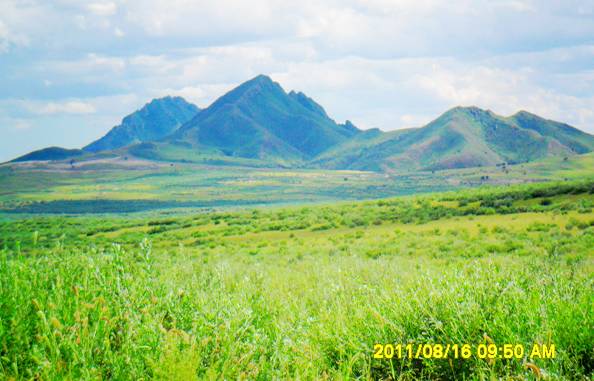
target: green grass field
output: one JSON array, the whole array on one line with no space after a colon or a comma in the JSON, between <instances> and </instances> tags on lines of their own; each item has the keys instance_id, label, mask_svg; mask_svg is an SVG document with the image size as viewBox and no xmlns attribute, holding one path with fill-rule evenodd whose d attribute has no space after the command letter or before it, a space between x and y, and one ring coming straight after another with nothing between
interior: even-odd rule
<instances>
[{"instance_id":1,"label":"green grass field","mask_svg":"<svg viewBox=\"0 0 594 381\"><path fill-rule=\"evenodd\" d=\"M0 226L0 379L14 380L111 379L119 380L160 379L441 379L558 379L591 380L594 368L594 181L574 181L489 188L370 201L206 212L83 215L75 217L10 215ZM522 345L526 352L513 359L482 358L475 352L468 358L374 359L375 343L416 344ZM555 359L529 357L534 345L555 345Z\"/></svg>"},{"instance_id":2,"label":"green grass field","mask_svg":"<svg viewBox=\"0 0 594 381\"><path fill-rule=\"evenodd\" d=\"M251 168L228 166L212 166L192 164L108 159L102 161L78 162L72 168L68 162L47 163L43 162L0 166L0 218L6 214L70 213L78 214L91 213L154 212L176 209L193 210L241 208L258 206L309 204L391 197L432 192L438 192L475 187L594 178L594 153L566 158L552 158L537 162L504 167L488 167L429 172L409 172L390 174L356 171L334 171L328 170Z\"/></svg>"}]
</instances>

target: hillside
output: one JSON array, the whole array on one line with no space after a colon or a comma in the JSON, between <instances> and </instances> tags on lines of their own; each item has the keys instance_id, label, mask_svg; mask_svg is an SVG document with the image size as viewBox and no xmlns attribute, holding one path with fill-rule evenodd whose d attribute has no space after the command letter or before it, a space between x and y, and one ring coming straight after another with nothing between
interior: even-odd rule
<instances>
[{"instance_id":1,"label":"hillside","mask_svg":"<svg viewBox=\"0 0 594 381\"><path fill-rule=\"evenodd\" d=\"M161 139L170 134L193 117L200 111L198 107L186 101L180 97L172 97L168 96L163 98L153 100L140 109L123 118L121 124L112 128L106 135L94 142L84 147L83 150L89 152L97 152L116 149L137 143Z\"/></svg>"},{"instance_id":2,"label":"hillside","mask_svg":"<svg viewBox=\"0 0 594 381\"><path fill-rule=\"evenodd\" d=\"M221 97L166 139L166 142L180 146L190 146L197 150L214 150L226 156L268 160L270 162L299 163L312 158L329 148L345 141L357 134L359 130L349 122L339 125L329 117L321 106L302 93L291 92L286 93L281 86L266 76L260 75L244 83Z\"/></svg>"},{"instance_id":3,"label":"hillside","mask_svg":"<svg viewBox=\"0 0 594 381\"><path fill-rule=\"evenodd\" d=\"M565 124L547 120L526 112L521 112L509 117L502 117L491 112L474 107L457 107L448 111L422 128L404 130L386 133L378 132L357 137L358 143L347 142L319 156L311 162L312 166L324 168L392 171L433 170L488 166L492 166L502 163L523 163L554 156L565 156L589 152L594 149L594 137Z\"/></svg>"},{"instance_id":4,"label":"hillside","mask_svg":"<svg viewBox=\"0 0 594 381\"><path fill-rule=\"evenodd\" d=\"M69 149L58 147L50 147L34 151L19 157L13 160L13 162L36 161L44 161L48 160L52 161L63 160L70 158L78 157L84 154L84 151L77 149Z\"/></svg>"},{"instance_id":5,"label":"hillside","mask_svg":"<svg viewBox=\"0 0 594 381\"><path fill-rule=\"evenodd\" d=\"M594 150L594 137L566 124L545 119L531 113L525 111L521 111L508 118L508 119L522 128L535 131L542 135L551 137L555 139L571 149L575 152L580 154L590 152Z\"/></svg>"}]
</instances>

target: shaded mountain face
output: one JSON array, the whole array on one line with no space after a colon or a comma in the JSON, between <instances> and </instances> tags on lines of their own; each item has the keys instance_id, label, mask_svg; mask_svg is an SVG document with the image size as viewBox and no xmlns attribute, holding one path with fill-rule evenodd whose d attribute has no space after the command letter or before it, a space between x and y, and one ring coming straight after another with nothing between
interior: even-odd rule
<instances>
[{"instance_id":1,"label":"shaded mountain face","mask_svg":"<svg viewBox=\"0 0 594 381\"><path fill-rule=\"evenodd\" d=\"M153 100L137 111L125 117L120 125L113 127L106 135L94 142L84 147L83 150L87 152L97 152L116 149L127 146L132 144L161 139L170 134L193 117L200 111L198 107L186 101L180 97L168 97Z\"/></svg>"},{"instance_id":2,"label":"shaded mountain face","mask_svg":"<svg viewBox=\"0 0 594 381\"><path fill-rule=\"evenodd\" d=\"M510 117L501 117L491 112L474 107L457 107L448 111L424 127L386 133L363 134L357 137L358 143L347 142L328 151L314 159L311 164L317 167L338 169L383 170L391 171L414 170L435 170L495 165L501 163L519 163L531 161L551 156L563 156L594 151L594 137L565 124L547 120L525 112L521 112Z\"/></svg>"},{"instance_id":3,"label":"shaded mountain face","mask_svg":"<svg viewBox=\"0 0 594 381\"><path fill-rule=\"evenodd\" d=\"M329 148L349 139L360 132L352 123L338 124L328 116L322 107L302 93L291 92L287 94L281 86L266 76L260 75L242 84L217 100L176 131L167 141L175 144L190 145L198 149L215 149L229 156L295 163L299 163L312 158Z\"/></svg>"}]
</instances>

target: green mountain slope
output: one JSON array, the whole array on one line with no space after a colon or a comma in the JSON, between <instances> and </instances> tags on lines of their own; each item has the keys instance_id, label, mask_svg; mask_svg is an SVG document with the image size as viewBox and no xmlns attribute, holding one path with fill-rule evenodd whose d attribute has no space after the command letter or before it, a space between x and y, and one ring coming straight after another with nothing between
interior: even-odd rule
<instances>
[{"instance_id":1,"label":"green mountain slope","mask_svg":"<svg viewBox=\"0 0 594 381\"><path fill-rule=\"evenodd\" d=\"M519 113L507 118L475 107L457 107L448 111L424 127L386 133L376 132L369 138L366 133L356 137L359 141L346 142L315 158L309 165L316 167L339 169L377 170L388 171L433 170L486 166L502 163L518 163L532 161L552 156L564 156L592 151L594 147L594 137L564 124L546 120L525 112Z\"/></svg>"},{"instance_id":2,"label":"green mountain slope","mask_svg":"<svg viewBox=\"0 0 594 381\"><path fill-rule=\"evenodd\" d=\"M163 98L153 100L140 109L125 117L120 125L113 127L106 135L94 142L84 147L83 150L89 152L96 152L116 149L137 143L161 139L170 134L193 117L200 111L199 108L180 97L172 97L168 96Z\"/></svg>"},{"instance_id":3,"label":"green mountain slope","mask_svg":"<svg viewBox=\"0 0 594 381\"><path fill-rule=\"evenodd\" d=\"M190 145L197 150L214 149L226 156L265 160L272 162L299 163L314 157L329 148L345 141L357 134L359 130L349 122L341 125L329 118L323 108L302 93L291 92L287 93L267 76L260 75L242 84L217 100L209 107L205 109L164 141L179 145Z\"/></svg>"},{"instance_id":4,"label":"green mountain slope","mask_svg":"<svg viewBox=\"0 0 594 381\"><path fill-rule=\"evenodd\" d=\"M392 140L401 135L406 134L408 130L403 130L384 132L376 128L365 130L346 141L325 151L313 160L304 165L309 166L334 169L339 168L356 168L363 170L381 171L382 156L386 155L382 152L383 143ZM361 163L361 158L365 158L365 164Z\"/></svg>"},{"instance_id":5,"label":"green mountain slope","mask_svg":"<svg viewBox=\"0 0 594 381\"><path fill-rule=\"evenodd\" d=\"M525 111L521 111L508 118L510 120L522 128L535 131L542 135L552 137L579 154L590 152L594 150L594 140L592 136L566 124L545 119Z\"/></svg>"}]
</instances>

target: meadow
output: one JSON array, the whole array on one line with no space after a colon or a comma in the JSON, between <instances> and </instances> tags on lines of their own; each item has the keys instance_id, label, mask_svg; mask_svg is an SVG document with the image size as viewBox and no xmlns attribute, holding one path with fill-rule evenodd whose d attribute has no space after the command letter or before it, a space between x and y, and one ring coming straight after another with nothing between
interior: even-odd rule
<instances>
[{"instance_id":1,"label":"meadow","mask_svg":"<svg viewBox=\"0 0 594 381\"><path fill-rule=\"evenodd\" d=\"M550 181L567 181L592 178L594 153L563 158L551 158L536 162L516 165L484 167L428 172L379 173L360 171L239 167L113 159L78 162L71 166L68 162L37 162L0 165L0 220L7 214L35 215L44 213L61 214L160 212L171 210L199 211L274 205L279 206L327 203L382 198L423 193L440 192L472 187L504 185Z\"/></svg>"},{"instance_id":2,"label":"meadow","mask_svg":"<svg viewBox=\"0 0 594 381\"><path fill-rule=\"evenodd\" d=\"M117 380L264 379L478 379L550 379L591 380L594 362L594 181L570 181L471 189L359 202L344 201L318 205L184 212L20 217L14 214L0 222L0 378L10 380L113 379ZM528 353L513 359L466 358L374 359L376 343L511 344L532 348L533 344L556 345L556 358L530 358Z\"/></svg>"}]
</instances>

